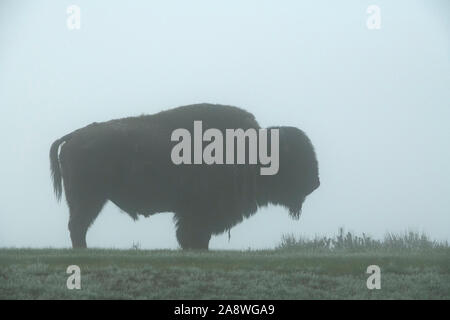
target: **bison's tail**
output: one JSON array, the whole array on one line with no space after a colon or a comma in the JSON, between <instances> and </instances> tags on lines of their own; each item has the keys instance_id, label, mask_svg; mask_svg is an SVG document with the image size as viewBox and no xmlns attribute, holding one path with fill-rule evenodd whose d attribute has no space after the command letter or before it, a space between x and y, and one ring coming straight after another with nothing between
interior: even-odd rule
<instances>
[{"instance_id":1,"label":"bison's tail","mask_svg":"<svg viewBox=\"0 0 450 320\"><path fill-rule=\"evenodd\" d=\"M51 179L52 177L54 191L58 201L60 201L62 192L62 178L60 165L58 151L61 144L69 139L70 134L55 141L51 146L49 155L50 159Z\"/></svg>"}]
</instances>

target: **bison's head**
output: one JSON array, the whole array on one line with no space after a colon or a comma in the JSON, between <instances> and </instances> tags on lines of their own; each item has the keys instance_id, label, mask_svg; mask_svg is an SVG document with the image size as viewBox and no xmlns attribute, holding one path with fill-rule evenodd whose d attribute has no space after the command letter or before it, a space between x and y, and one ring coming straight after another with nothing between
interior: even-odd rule
<instances>
[{"instance_id":1,"label":"bison's head","mask_svg":"<svg viewBox=\"0 0 450 320\"><path fill-rule=\"evenodd\" d=\"M299 218L304 200L311 193L320 185L318 168L318 164L312 143L304 132L294 127L272 127L268 129L279 129L279 170L277 174L272 176L261 176L263 184L265 202L281 205L287 208L291 217L295 219Z\"/></svg>"}]
</instances>

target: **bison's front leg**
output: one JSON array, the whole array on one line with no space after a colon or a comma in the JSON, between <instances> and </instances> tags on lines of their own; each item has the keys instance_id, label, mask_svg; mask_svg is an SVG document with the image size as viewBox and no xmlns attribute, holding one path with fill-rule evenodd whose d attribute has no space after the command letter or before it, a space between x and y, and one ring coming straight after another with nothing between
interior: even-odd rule
<instances>
[{"instance_id":1,"label":"bison's front leg","mask_svg":"<svg viewBox=\"0 0 450 320\"><path fill-rule=\"evenodd\" d=\"M178 242L183 250L190 249L195 249L208 250L209 242L211 237L211 233L206 226L199 224L194 221L191 221L187 219L183 219L177 221L177 229L176 234Z\"/></svg>"},{"instance_id":2,"label":"bison's front leg","mask_svg":"<svg viewBox=\"0 0 450 320\"><path fill-rule=\"evenodd\" d=\"M71 219L69 222L69 228L72 245L73 248L87 248L86 239L86 234L88 229L88 225L85 223L81 221L77 221L76 219Z\"/></svg>"}]
</instances>

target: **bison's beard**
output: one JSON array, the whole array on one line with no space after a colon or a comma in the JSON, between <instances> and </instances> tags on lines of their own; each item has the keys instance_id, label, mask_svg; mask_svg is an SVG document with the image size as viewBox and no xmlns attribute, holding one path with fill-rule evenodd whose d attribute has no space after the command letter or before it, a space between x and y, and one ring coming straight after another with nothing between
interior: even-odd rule
<instances>
[{"instance_id":1,"label":"bison's beard","mask_svg":"<svg viewBox=\"0 0 450 320\"><path fill-rule=\"evenodd\" d=\"M298 201L293 202L288 206L289 212L290 217L295 220L298 220L300 217L303 203L305 199L305 196Z\"/></svg>"}]
</instances>

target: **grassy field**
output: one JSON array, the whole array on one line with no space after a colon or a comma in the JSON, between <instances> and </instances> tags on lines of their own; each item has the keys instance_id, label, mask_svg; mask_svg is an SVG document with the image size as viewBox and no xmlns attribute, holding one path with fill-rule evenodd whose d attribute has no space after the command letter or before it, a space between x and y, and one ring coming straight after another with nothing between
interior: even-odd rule
<instances>
[{"instance_id":1,"label":"grassy field","mask_svg":"<svg viewBox=\"0 0 450 320\"><path fill-rule=\"evenodd\" d=\"M0 249L0 299L450 299L450 250L447 244L440 244L415 236L404 236L378 241L363 237L348 236L343 233L334 238L319 238L312 240L304 240L286 236L278 249L259 251L218 251L200 252L166 251L89 249L85 250L38 249ZM66 286L67 277L66 270L69 265L78 265L81 270L81 290L68 290ZM381 269L381 290L367 290L366 281L369 276L366 272L368 265L378 265Z\"/></svg>"}]
</instances>

